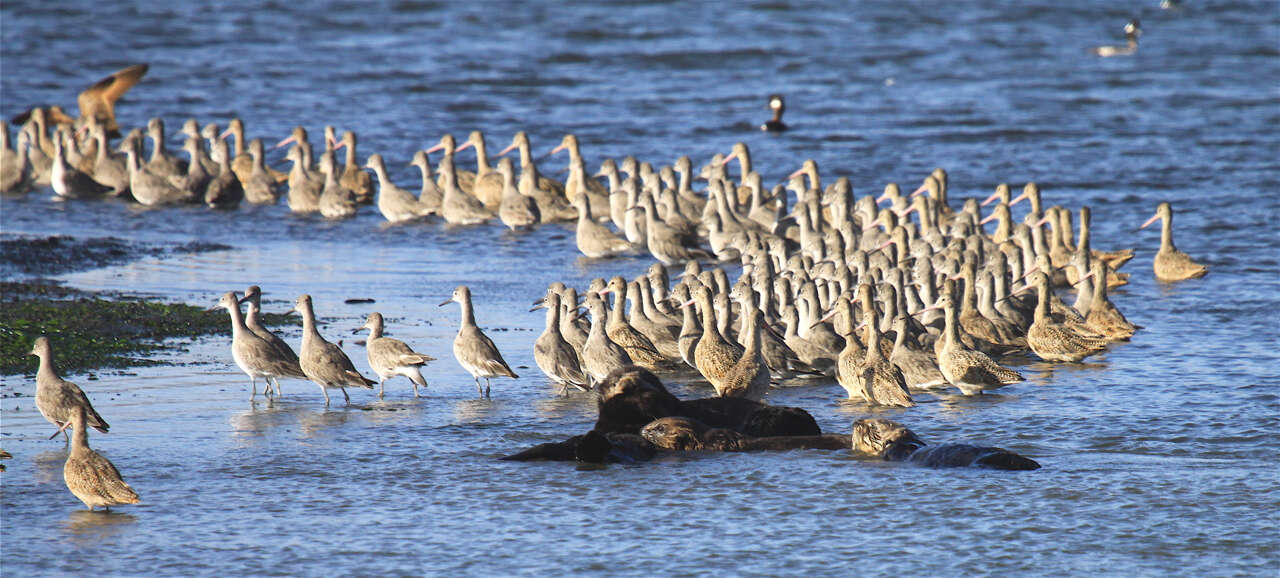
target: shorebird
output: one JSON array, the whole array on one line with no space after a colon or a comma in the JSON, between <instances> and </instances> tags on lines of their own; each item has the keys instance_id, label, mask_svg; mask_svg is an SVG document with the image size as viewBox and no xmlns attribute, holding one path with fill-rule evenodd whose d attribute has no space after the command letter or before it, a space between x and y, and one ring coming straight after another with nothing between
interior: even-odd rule
<instances>
[{"instance_id":1,"label":"shorebird","mask_svg":"<svg viewBox=\"0 0 1280 578\"><path fill-rule=\"evenodd\" d=\"M505 361L495 345L476 324L470 289L464 285L460 285L454 291L451 298L438 305L442 307L452 302L461 304L461 317L460 328L453 344L453 350L455 357L461 366L473 375L478 392L486 398L490 396L490 379L494 377L504 377L518 378ZM485 380L485 385L482 390L479 380L482 376Z\"/></svg>"},{"instance_id":2,"label":"shorebird","mask_svg":"<svg viewBox=\"0 0 1280 578\"><path fill-rule=\"evenodd\" d=\"M979 394L988 389L992 389L1023 381L1024 377L1017 372L999 365L982 352L968 348L961 342L959 330L958 313L950 294L943 294L934 305L945 310L944 344L938 357L939 368L948 381L967 395Z\"/></svg>"},{"instance_id":3,"label":"shorebird","mask_svg":"<svg viewBox=\"0 0 1280 578\"><path fill-rule=\"evenodd\" d=\"M139 503L139 496L123 479L116 467L106 458L89 447L86 425L89 421L88 410L84 407L78 407L71 413L71 422L74 429L71 450L64 465L64 480L69 490L92 511L96 507L107 509L112 506Z\"/></svg>"},{"instance_id":4,"label":"shorebird","mask_svg":"<svg viewBox=\"0 0 1280 578\"><path fill-rule=\"evenodd\" d=\"M881 335L876 315L871 286L863 283L858 290L858 300L862 303L863 323L866 327L867 335L865 342L867 352L865 357L857 367L854 381L861 384L862 395L868 402L879 405L902 407L912 407L916 405L909 394L903 373L884 354L883 349L880 345Z\"/></svg>"},{"instance_id":5,"label":"shorebird","mask_svg":"<svg viewBox=\"0 0 1280 578\"><path fill-rule=\"evenodd\" d=\"M434 211L411 193L395 185L388 176L383 158L380 154L375 153L368 158L364 168L374 171L379 184L378 188L377 207L379 211L389 222L396 223L418 219L429 215Z\"/></svg>"},{"instance_id":6,"label":"shorebird","mask_svg":"<svg viewBox=\"0 0 1280 578\"><path fill-rule=\"evenodd\" d=\"M221 298L217 305L209 310L224 309L230 314L232 331L231 352L236 365L251 378L251 401L256 398L256 380L263 377L267 384L264 394L270 397L271 391L271 379L281 377L302 377L298 373L298 367L290 360L281 355L277 348L250 330L246 326L239 307L240 301L234 292L227 292Z\"/></svg>"},{"instance_id":7,"label":"shorebird","mask_svg":"<svg viewBox=\"0 0 1280 578\"><path fill-rule=\"evenodd\" d=\"M300 366L300 360L292 348L282 339L261 325L260 319L261 303L261 290L258 285L248 286L240 303L247 303L246 313L244 318L246 327L256 335L270 344L276 351L280 359L284 360L288 367L284 376L299 379L307 379ZM268 385L274 384L275 396L283 395L277 377L273 376L268 379Z\"/></svg>"},{"instance_id":8,"label":"shorebird","mask_svg":"<svg viewBox=\"0 0 1280 578\"><path fill-rule=\"evenodd\" d=\"M38 356L40 361L36 379L37 385L35 404L42 415L59 430L49 437L50 440L61 432L66 438L65 429L70 426L74 427L73 418L77 411L81 409L85 411L85 423L103 433L108 432L109 426L96 411L83 391L75 384L65 380L58 375L54 367L54 360L51 345L47 337L37 338L29 355Z\"/></svg>"},{"instance_id":9,"label":"shorebird","mask_svg":"<svg viewBox=\"0 0 1280 578\"><path fill-rule=\"evenodd\" d=\"M300 365L307 378L321 387L325 400L325 406L328 407L330 402L326 388L340 388L348 405L350 401L346 387L360 387L372 389L374 382L361 375L341 348L325 340L319 333L316 327L311 295L304 294L297 299L293 311L303 315L303 338L301 346Z\"/></svg>"},{"instance_id":10,"label":"shorebird","mask_svg":"<svg viewBox=\"0 0 1280 578\"><path fill-rule=\"evenodd\" d=\"M443 192L433 176L430 162L425 151L420 150L415 153L410 165L420 169L422 183L418 198L419 202L426 206L430 214L439 214L443 201Z\"/></svg>"},{"instance_id":11,"label":"shorebird","mask_svg":"<svg viewBox=\"0 0 1280 578\"><path fill-rule=\"evenodd\" d=\"M936 363L934 356L919 348L913 348L908 345L907 317L900 316L894 320L893 329L895 336L895 344L889 359L902 373L908 389L933 389L947 385L947 381Z\"/></svg>"},{"instance_id":12,"label":"shorebird","mask_svg":"<svg viewBox=\"0 0 1280 578\"><path fill-rule=\"evenodd\" d=\"M585 196L579 195L573 202L578 211L578 217L576 229L576 243L580 252L588 258L605 258L622 254L631 250L631 245L625 240L620 238L603 225L594 220L590 212L590 206Z\"/></svg>"},{"instance_id":13,"label":"shorebird","mask_svg":"<svg viewBox=\"0 0 1280 578\"><path fill-rule=\"evenodd\" d=\"M1030 276L1030 284L1037 289L1038 300L1033 323L1028 330L1026 337L1028 345L1035 354L1046 361L1078 362L1084 358L1105 350L1106 339L1099 335L1083 335L1053 321L1050 317L1049 294L1050 290L1048 278L1042 271L1035 271Z\"/></svg>"},{"instance_id":14,"label":"shorebird","mask_svg":"<svg viewBox=\"0 0 1280 578\"><path fill-rule=\"evenodd\" d=\"M718 328L717 317L713 306L711 290L704 285L693 290L692 299L683 303L682 307L698 306L703 332L692 352L695 366L705 379L718 391L722 390L724 377L743 355L744 349L736 344L726 340Z\"/></svg>"},{"instance_id":15,"label":"shorebird","mask_svg":"<svg viewBox=\"0 0 1280 578\"><path fill-rule=\"evenodd\" d=\"M758 309L750 312L744 312L746 323L745 336L745 348L742 355L733 366L724 373L716 392L722 397L739 397L760 401L768 391L771 382L770 369L763 358L761 333L765 323L763 312Z\"/></svg>"},{"instance_id":16,"label":"shorebird","mask_svg":"<svg viewBox=\"0 0 1280 578\"><path fill-rule=\"evenodd\" d=\"M357 161L357 137L355 132L348 129L334 147L334 151L347 148L343 168L340 174L339 183L353 194L355 202L361 204L367 204L373 200L373 184L370 175L361 168Z\"/></svg>"},{"instance_id":17,"label":"shorebird","mask_svg":"<svg viewBox=\"0 0 1280 578\"><path fill-rule=\"evenodd\" d=\"M1167 202L1162 202L1158 206L1155 214L1143 224L1140 229L1148 226L1157 220L1162 220L1162 229L1161 246L1153 262L1153 268L1156 278L1161 281L1172 282L1201 277L1207 274L1208 268L1204 265L1195 262L1191 257L1177 249L1174 245L1172 235L1172 212L1171 205Z\"/></svg>"},{"instance_id":18,"label":"shorebird","mask_svg":"<svg viewBox=\"0 0 1280 578\"><path fill-rule=\"evenodd\" d=\"M603 299L597 292L587 292L586 303L591 319L590 330L581 352L581 360L583 369L594 385L603 382L610 373L618 368L632 364L632 360L624 348L611 340L606 330L607 308Z\"/></svg>"},{"instance_id":19,"label":"shorebird","mask_svg":"<svg viewBox=\"0 0 1280 578\"><path fill-rule=\"evenodd\" d=\"M22 125L36 110L43 110L47 114L52 113L52 121L57 124L72 124L78 128L88 123L90 119L95 120L103 125L112 138L120 135L115 117L114 106L121 96L141 80L148 70L148 64L139 64L124 68L96 82L78 95L77 101L80 117L75 119L69 116L58 106L29 110L14 117L11 122Z\"/></svg>"},{"instance_id":20,"label":"shorebird","mask_svg":"<svg viewBox=\"0 0 1280 578\"><path fill-rule=\"evenodd\" d=\"M83 172L69 164L66 159L65 146L61 138L56 138L54 142L54 161L52 166L51 179L52 188L59 197L74 199L91 198L99 198L112 192L113 188L100 183L95 180L87 173Z\"/></svg>"},{"instance_id":21,"label":"shorebird","mask_svg":"<svg viewBox=\"0 0 1280 578\"><path fill-rule=\"evenodd\" d=\"M374 312L369 314L364 325L352 332L357 333L366 329L371 333L365 343L369 365L379 377L379 398L383 398L385 381L399 375L407 377L413 384L415 398L419 397L419 386L426 387L427 383L421 372L421 367L436 358L415 352L405 342L382 336L384 325L381 313Z\"/></svg>"},{"instance_id":22,"label":"shorebird","mask_svg":"<svg viewBox=\"0 0 1280 578\"><path fill-rule=\"evenodd\" d=\"M561 393L565 392L570 385L584 391L589 389L590 382L582 370L582 365L577 353L561 334L560 329L561 308L560 303L560 295L554 288L549 290L541 304L534 308L543 307L547 309L544 332L537 339L534 346L534 358L538 366L550 379L561 385Z\"/></svg>"},{"instance_id":23,"label":"shorebird","mask_svg":"<svg viewBox=\"0 0 1280 578\"><path fill-rule=\"evenodd\" d=\"M502 180L501 200L498 210L498 214L502 223L512 230L532 227L541 221L540 213L536 201L532 198L524 195L516 188L513 162L508 158L501 158L497 170Z\"/></svg>"}]
</instances>

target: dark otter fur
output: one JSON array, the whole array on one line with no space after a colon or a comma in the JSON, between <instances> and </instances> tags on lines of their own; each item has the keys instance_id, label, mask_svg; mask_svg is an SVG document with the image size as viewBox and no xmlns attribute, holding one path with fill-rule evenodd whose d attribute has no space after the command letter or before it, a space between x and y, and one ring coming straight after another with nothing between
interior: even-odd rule
<instances>
[{"instance_id":1,"label":"dark otter fur","mask_svg":"<svg viewBox=\"0 0 1280 578\"><path fill-rule=\"evenodd\" d=\"M752 438L774 436L820 436L821 431L813 417L803 409L768 405L740 398L713 398L683 401L671 394L657 377L647 370L636 366L627 366L616 370L597 386L599 415L591 433L571 437L565 441L542 444L502 459L521 461L537 460L592 461L604 455L606 462L622 455L634 457L643 455L645 445L638 442L641 429L654 420L672 416L690 417L711 427L735 431ZM586 441L588 446L579 451L579 446ZM609 443L609 449L605 450L602 442ZM614 449L620 445L627 449L623 450Z\"/></svg>"},{"instance_id":2,"label":"dark otter fur","mask_svg":"<svg viewBox=\"0 0 1280 578\"><path fill-rule=\"evenodd\" d=\"M651 460L656 453L656 449L639 435L610 433L607 434L592 430L586 434L573 436L564 441L540 444L518 453L500 458L505 461L576 461L584 463L633 463Z\"/></svg>"},{"instance_id":3,"label":"dark otter fur","mask_svg":"<svg viewBox=\"0 0 1280 578\"><path fill-rule=\"evenodd\" d=\"M890 420L875 418L858 419L853 425L852 446L857 451L879 456L888 461L905 461L929 467L958 467L977 466L1008 470L1035 470L1041 467L1036 461L998 447L986 447L963 444L947 444L936 446L928 446L906 427Z\"/></svg>"},{"instance_id":4,"label":"dark otter fur","mask_svg":"<svg viewBox=\"0 0 1280 578\"><path fill-rule=\"evenodd\" d=\"M778 451L794 449L850 449L849 436L839 435L813 435L754 437L727 428L713 428L695 419L684 417L667 417L653 421L642 429L641 436L657 448L676 451L726 451L730 452L753 451Z\"/></svg>"},{"instance_id":5,"label":"dark otter fur","mask_svg":"<svg viewBox=\"0 0 1280 578\"><path fill-rule=\"evenodd\" d=\"M647 370L636 366L627 366L614 371L598 387L601 396L599 402L599 416L594 429L604 433L623 433L638 434L643 427L654 420L671 416L691 417L711 427L731 429L753 437L807 435L820 435L821 431L812 415L800 408L773 406L742 398L708 398L683 401L668 392L659 379Z\"/></svg>"}]
</instances>

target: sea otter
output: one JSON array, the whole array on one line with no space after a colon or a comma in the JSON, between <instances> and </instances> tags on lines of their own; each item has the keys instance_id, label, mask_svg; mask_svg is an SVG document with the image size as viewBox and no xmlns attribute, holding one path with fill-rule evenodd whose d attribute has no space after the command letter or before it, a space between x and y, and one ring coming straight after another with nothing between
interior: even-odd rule
<instances>
[{"instance_id":1,"label":"sea otter","mask_svg":"<svg viewBox=\"0 0 1280 578\"><path fill-rule=\"evenodd\" d=\"M575 460L592 463L643 460L646 453L638 440L642 427L657 419L673 416L690 417L712 428L723 428L751 437L795 436L821 436L821 431L812 415L800 408L774 406L739 398L711 398L683 401L671 394L656 376L647 370L636 366L627 366L615 370L597 386L599 415L591 432L562 441L542 444L502 459L515 461L548 460L568 461Z\"/></svg>"},{"instance_id":2,"label":"sea otter","mask_svg":"<svg viewBox=\"0 0 1280 578\"><path fill-rule=\"evenodd\" d=\"M774 451L796 449L847 449L851 448L849 437L844 435L806 435L755 437L726 428L713 428L697 420L686 417L668 417L655 420L641 429L641 437L657 448L676 451L722 451L731 452L754 451Z\"/></svg>"},{"instance_id":3,"label":"sea otter","mask_svg":"<svg viewBox=\"0 0 1280 578\"><path fill-rule=\"evenodd\" d=\"M1036 461L1006 450L995 447L983 447L964 444L947 444L936 446L928 446L906 427L893 421L877 418L864 418L853 423L852 446L857 451L879 456L888 461L905 461L929 467L956 467L977 466L1008 470L1035 470L1041 467Z\"/></svg>"}]
</instances>

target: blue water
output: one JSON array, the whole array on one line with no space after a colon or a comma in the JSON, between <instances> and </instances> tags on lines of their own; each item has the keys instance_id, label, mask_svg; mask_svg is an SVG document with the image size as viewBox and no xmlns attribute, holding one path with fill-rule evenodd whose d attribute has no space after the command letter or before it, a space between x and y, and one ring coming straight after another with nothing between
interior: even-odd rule
<instances>
[{"instance_id":1,"label":"blue water","mask_svg":"<svg viewBox=\"0 0 1280 578\"><path fill-rule=\"evenodd\" d=\"M868 461L840 452L706 455L600 469L494 461L497 456L589 429L595 404L588 396L560 397L532 363L532 347L543 318L526 307L554 279L582 286L595 276L640 274L649 258L582 262L566 225L515 235L493 225L453 230L435 222L387 228L371 209L341 224L291 216L283 205L218 212L192 207L142 211L117 202L54 203L48 190L0 200L4 233L110 235L152 242L212 241L233 246L229 251L157 259L58 277L74 287L133 291L210 306L222 292L262 284L268 311L283 311L299 293L312 293L323 328L365 370L364 351L349 335L369 311L382 311L393 335L434 356L425 399L414 400L405 381L391 382L382 402L364 390L326 410L313 384L286 380L281 402L250 406L246 381L231 362L226 335L197 340L161 357L178 365L72 374L113 427L90 443L113 460L144 501L106 515L83 513L60 479L65 450L33 407L30 375L0 378L0 444L15 456L0 478L0 569L6 574L755 574L1011 574L1274 575L1280 568L1279 340L1274 312L1280 304L1280 135L1280 13L1273 2L1192 2L1164 11L1152 2L883 3L804 2L527 5L451 2L146 4L5 2L0 8L0 112L7 117L37 103L74 107L74 94L107 72L148 61L151 72L118 106L119 123L129 128L161 115L173 131L189 116L204 122L243 118L250 136L272 142L303 123L318 143L323 124L359 131L361 155L383 153L398 184L416 188L410 156L444 134L484 130L495 153L519 130L528 131L537 154L548 152L567 131L578 135L590 167L629 153L658 166L686 153L698 163L742 140L750 145L756 169L772 184L812 157L826 180L848 175L857 194L878 193L888 181L912 188L937 165L949 171L953 201L988 194L997 183L1039 182L1048 204L1093 207L1096 248L1136 248L1132 283L1111 297L1144 331L1083 365L1013 360L1029 381L980 398L925 394L912 410L873 409L848 400L835 382L774 390L770 402L807 408L827 431L846 432L855 418L878 414L902 421L928 440L999 444L1043 463L1037 472L939 471ZM522 378L495 382L493 401L482 401L450 353L458 306L436 307L462 282L474 289L478 319ZM1175 285L1156 283L1149 270L1159 233L1137 228L1163 199L1174 202L1177 246L1211 267L1208 277ZM1093 44L1120 44L1123 23L1138 16L1143 45L1134 57L1099 59L1086 53ZM760 134L768 93L787 95L789 133ZM681 397L709 395L706 384L672 380ZM562 155L539 164L549 174L565 165Z\"/></svg>"}]
</instances>

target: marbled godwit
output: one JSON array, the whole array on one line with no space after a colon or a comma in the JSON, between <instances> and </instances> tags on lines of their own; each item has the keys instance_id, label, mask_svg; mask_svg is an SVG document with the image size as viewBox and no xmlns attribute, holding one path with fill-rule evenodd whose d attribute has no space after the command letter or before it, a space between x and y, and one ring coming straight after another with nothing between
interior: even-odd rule
<instances>
[{"instance_id":1,"label":"marbled godwit","mask_svg":"<svg viewBox=\"0 0 1280 578\"><path fill-rule=\"evenodd\" d=\"M913 407L915 403L910 396L902 371L889 360L880 344L882 339L874 305L872 288L868 283L858 287L858 299L862 306L863 322L867 330L865 342L867 354L857 367L854 377L855 384L860 384L863 398L872 404L900 407Z\"/></svg>"},{"instance_id":2,"label":"marbled godwit","mask_svg":"<svg viewBox=\"0 0 1280 578\"><path fill-rule=\"evenodd\" d=\"M300 365L307 378L320 386L325 399L326 408L330 403L326 388L338 388L342 390L345 400L349 405L349 395L346 391L346 387L360 387L372 389L375 382L366 378L358 372L346 354L336 345L326 341L319 333L316 327L311 296L304 294L297 299L293 310L303 316L303 337L301 346Z\"/></svg>"},{"instance_id":3,"label":"marbled godwit","mask_svg":"<svg viewBox=\"0 0 1280 578\"><path fill-rule=\"evenodd\" d=\"M374 193L372 179L370 175L362 169L357 160L357 137L355 131L347 130L334 148L335 151L347 148L344 164L339 177L339 183L353 194L355 203L364 204L372 202Z\"/></svg>"},{"instance_id":4,"label":"marbled godwit","mask_svg":"<svg viewBox=\"0 0 1280 578\"><path fill-rule=\"evenodd\" d=\"M476 324L470 289L464 285L460 285L454 291L450 299L443 302L439 306L443 306L455 301L461 305L461 317L460 328L453 344L453 350L455 357L461 366L473 375L479 393L486 397L490 395L490 379L494 377L504 377L518 378L505 361L495 345ZM482 390L479 380L482 376L487 381Z\"/></svg>"},{"instance_id":5,"label":"marbled godwit","mask_svg":"<svg viewBox=\"0 0 1280 578\"><path fill-rule=\"evenodd\" d=\"M1128 321L1115 305L1108 298L1106 283L1096 283L1090 308L1085 317L1086 327L1104 336L1110 341L1127 341L1136 331L1140 327ZM1095 279L1105 278L1109 269L1108 265L1098 258L1092 261L1092 271Z\"/></svg>"},{"instance_id":6,"label":"marbled godwit","mask_svg":"<svg viewBox=\"0 0 1280 578\"><path fill-rule=\"evenodd\" d=\"M606 330L611 340L626 350L633 363L652 370L662 364L666 359L646 336L628 323L624 315L629 289L627 282L620 276L614 276L605 289L599 292L602 297L607 294L614 294L613 306L607 312Z\"/></svg>"},{"instance_id":7,"label":"marbled godwit","mask_svg":"<svg viewBox=\"0 0 1280 578\"><path fill-rule=\"evenodd\" d=\"M5 124L0 132L0 177L0 192L5 194L24 193L31 188L33 179L29 167L29 145L25 132L20 133L16 150L10 146L9 125Z\"/></svg>"},{"instance_id":8,"label":"marbled godwit","mask_svg":"<svg viewBox=\"0 0 1280 578\"><path fill-rule=\"evenodd\" d=\"M431 164L425 151L420 150L415 153L410 165L420 169L422 181L418 200L425 205L432 214L439 214L443 201L443 191L436 182L432 174Z\"/></svg>"},{"instance_id":9,"label":"marbled godwit","mask_svg":"<svg viewBox=\"0 0 1280 578\"><path fill-rule=\"evenodd\" d=\"M116 467L107 459L90 448L88 444L88 434L85 426L89 419L88 415L90 411L83 407L77 407L71 414L71 422L74 429L71 449L64 466L64 480L69 490L92 511L96 506L108 509L112 506L139 503L139 496L122 478Z\"/></svg>"},{"instance_id":10,"label":"marbled godwit","mask_svg":"<svg viewBox=\"0 0 1280 578\"><path fill-rule=\"evenodd\" d=\"M719 330L712 302L711 290L704 285L693 290L692 299L684 303L681 307L697 306L701 317L702 335L698 340L693 352L694 365L702 375L717 391L722 390L725 376L743 355L744 349L734 343L727 341Z\"/></svg>"},{"instance_id":11,"label":"marbled godwit","mask_svg":"<svg viewBox=\"0 0 1280 578\"><path fill-rule=\"evenodd\" d=\"M204 201L210 208L235 208L245 197L245 189L233 171L229 159L229 145L225 141L217 140L213 146L211 158L218 164L218 173L211 178L205 186L204 195Z\"/></svg>"},{"instance_id":12,"label":"marbled godwit","mask_svg":"<svg viewBox=\"0 0 1280 578\"><path fill-rule=\"evenodd\" d=\"M762 400L770 386L770 371L763 357L761 332L765 322L763 314L759 309L743 313L747 320L745 329L746 341L744 352L734 365L726 371L717 387L717 393L722 397L741 397L757 401Z\"/></svg>"},{"instance_id":13,"label":"marbled godwit","mask_svg":"<svg viewBox=\"0 0 1280 578\"><path fill-rule=\"evenodd\" d=\"M1104 351L1107 340L1097 336L1084 336L1054 322L1050 317L1049 281L1047 276L1041 271L1031 273L1030 282L1037 290L1038 298L1034 321L1027 333L1027 342L1032 351L1038 356L1047 361L1077 362L1086 357Z\"/></svg>"},{"instance_id":14,"label":"marbled godwit","mask_svg":"<svg viewBox=\"0 0 1280 578\"><path fill-rule=\"evenodd\" d=\"M482 223L493 216L479 200L460 189L452 156L446 155L440 160L440 178L443 182L443 192L440 211L441 216L450 224L457 225L473 225Z\"/></svg>"},{"instance_id":15,"label":"marbled godwit","mask_svg":"<svg viewBox=\"0 0 1280 578\"><path fill-rule=\"evenodd\" d=\"M153 118L148 121L146 136L153 141L152 153L146 164L147 170L156 174L166 177L180 177L188 172L187 162L179 159L168 154L166 149L164 120L158 118Z\"/></svg>"},{"instance_id":16,"label":"marbled godwit","mask_svg":"<svg viewBox=\"0 0 1280 578\"><path fill-rule=\"evenodd\" d=\"M320 198L324 187L323 175L314 175L310 170L304 156L304 150L299 144L289 149L286 159L293 163L288 178L287 204L292 212L301 213L309 213L319 211Z\"/></svg>"},{"instance_id":17,"label":"marbled godwit","mask_svg":"<svg viewBox=\"0 0 1280 578\"><path fill-rule=\"evenodd\" d=\"M534 359L539 368L553 381L561 385L562 394L570 385L586 392L590 387L590 382L584 373L577 353L561 334L560 329L561 306L559 293L550 289L540 306L547 309L544 332L537 339L534 346Z\"/></svg>"},{"instance_id":18,"label":"marbled godwit","mask_svg":"<svg viewBox=\"0 0 1280 578\"><path fill-rule=\"evenodd\" d=\"M324 176L324 185L319 200L319 211L324 218L331 219L344 219L354 217L358 210L358 205L352 192L340 183L334 154L331 150L321 154L320 169Z\"/></svg>"},{"instance_id":19,"label":"marbled godwit","mask_svg":"<svg viewBox=\"0 0 1280 578\"><path fill-rule=\"evenodd\" d=\"M229 123L228 128L219 136L224 139L229 136L233 137L233 148L232 169L243 184L257 177L252 176L255 171L255 158L253 154L251 140L247 148L243 120L234 117ZM288 174L268 167L264 165L262 171L270 178L272 185L284 182L288 179ZM261 139L253 139L259 142L257 158L265 160L265 156L262 154Z\"/></svg>"},{"instance_id":20,"label":"marbled godwit","mask_svg":"<svg viewBox=\"0 0 1280 578\"><path fill-rule=\"evenodd\" d=\"M16 116L11 121L16 124L22 124L38 110L43 114L53 113L53 122L60 124L72 124L78 128L92 121L97 121L105 127L110 137L120 136L115 116L114 107L121 96L140 81L149 69L149 64L139 64L124 68L96 82L78 95L77 101L80 117L72 120L59 106L32 109Z\"/></svg>"},{"instance_id":21,"label":"marbled godwit","mask_svg":"<svg viewBox=\"0 0 1280 578\"><path fill-rule=\"evenodd\" d=\"M950 295L944 293L934 306L943 308L945 312L945 327L943 339L944 344L938 356L938 365L943 375L966 395L980 394L984 391L1023 381L1023 377L1017 372L997 364L984 353L966 347L961 341L959 330L958 313Z\"/></svg>"},{"instance_id":22,"label":"marbled godwit","mask_svg":"<svg viewBox=\"0 0 1280 578\"><path fill-rule=\"evenodd\" d=\"M471 147L475 147L477 167L473 185L470 193L484 203L487 209L494 211L500 207L503 188L503 179L489 163L485 141L481 131L471 131L467 140L455 149L455 152L460 152Z\"/></svg>"},{"instance_id":23,"label":"marbled godwit","mask_svg":"<svg viewBox=\"0 0 1280 578\"><path fill-rule=\"evenodd\" d=\"M241 178L241 183L245 193L245 198L249 203L274 205L278 200L277 183L281 181L273 176L265 163L265 154L263 142L255 138L249 142L248 146L250 163L247 178ZM282 179L287 180L287 173Z\"/></svg>"},{"instance_id":24,"label":"marbled godwit","mask_svg":"<svg viewBox=\"0 0 1280 578\"><path fill-rule=\"evenodd\" d=\"M426 154L443 151L442 161L448 159L453 162L454 156L458 149L455 137L451 134L445 133L437 144L425 150ZM476 173L459 168L454 164L453 173L459 191L471 195L474 188ZM437 183L443 190L446 186L443 167L439 165L438 170L439 175Z\"/></svg>"},{"instance_id":25,"label":"marbled godwit","mask_svg":"<svg viewBox=\"0 0 1280 578\"><path fill-rule=\"evenodd\" d=\"M1201 277L1207 274L1208 268L1204 265L1195 262L1191 257L1177 249L1174 245L1172 235L1172 212L1171 205L1167 202L1162 202L1158 206L1155 214L1139 228L1145 228L1157 220L1162 220L1162 231L1161 246L1153 261L1153 268L1156 278L1161 281L1172 282Z\"/></svg>"},{"instance_id":26,"label":"marbled godwit","mask_svg":"<svg viewBox=\"0 0 1280 578\"><path fill-rule=\"evenodd\" d=\"M65 430L68 426L74 427L73 418L76 412L81 409L85 410L86 424L106 434L110 427L96 411L83 391L75 384L65 380L58 375L55 368L51 345L47 337L42 336L36 339L29 355L36 356L40 359L36 380L37 384L35 404L42 415L59 430L49 437L54 438L60 431L66 437Z\"/></svg>"},{"instance_id":27,"label":"marbled godwit","mask_svg":"<svg viewBox=\"0 0 1280 578\"><path fill-rule=\"evenodd\" d=\"M385 381L399 375L405 376L412 382L415 398L419 397L419 386L426 387L427 383L421 372L421 367L436 359L431 356L415 352L403 341L383 336L384 323L381 313L373 312L368 315L366 323L352 333L357 333L366 329L370 332L366 344L367 357L370 366L380 378L378 397L383 398Z\"/></svg>"}]
</instances>

